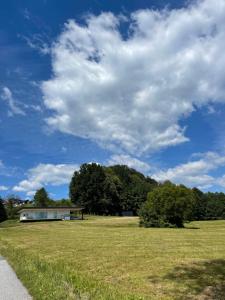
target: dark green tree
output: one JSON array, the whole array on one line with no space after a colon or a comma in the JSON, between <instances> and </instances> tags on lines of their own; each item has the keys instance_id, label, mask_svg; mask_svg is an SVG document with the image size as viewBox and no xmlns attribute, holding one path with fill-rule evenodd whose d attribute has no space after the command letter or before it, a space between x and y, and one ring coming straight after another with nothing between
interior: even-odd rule
<instances>
[{"instance_id":1,"label":"dark green tree","mask_svg":"<svg viewBox=\"0 0 225 300\"><path fill-rule=\"evenodd\" d=\"M104 169L106 175L104 183L104 195L103 200L105 204L105 210L106 208L105 214L110 215L117 215L115 214L121 215L123 210L120 196L121 188L121 183L119 179L110 169L106 168Z\"/></svg>"},{"instance_id":2,"label":"dark green tree","mask_svg":"<svg viewBox=\"0 0 225 300\"><path fill-rule=\"evenodd\" d=\"M34 201L34 206L37 207L47 207L51 205L51 200L48 195L48 194L45 189L46 188L39 188L41 189L37 190L35 194L33 199Z\"/></svg>"},{"instance_id":3,"label":"dark green tree","mask_svg":"<svg viewBox=\"0 0 225 300\"><path fill-rule=\"evenodd\" d=\"M0 198L0 222L2 222L6 220L7 219L7 215L5 207L3 203L3 201L1 197Z\"/></svg>"},{"instance_id":4,"label":"dark green tree","mask_svg":"<svg viewBox=\"0 0 225 300\"><path fill-rule=\"evenodd\" d=\"M225 194L223 193L215 193L209 192L205 194L206 200L206 207L205 218L208 219L225 219Z\"/></svg>"},{"instance_id":5,"label":"dark green tree","mask_svg":"<svg viewBox=\"0 0 225 300\"><path fill-rule=\"evenodd\" d=\"M155 180L148 177L147 178L141 173L125 165L113 165L115 166L108 167L120 181L120 185L121 187L119 193L120 200L123 211L124 210L132 211L136 215L142 204L146 201L147 193L153 190L159 184Z\"/></svg>"},{"instance_id":6,"label":"dark green tree","mask_svg":"<svg viewBox=\"0 0 225 300\"><path fill-rule=\"evenodd\" d=\"M193 209L193 220L202 220L206 219L206 215L207 199L206 195L200 190L198 188L194 188L192 189L195 199L195 203Z\"/></svg>"},{"instance_id":7,"label":"dark green tree","mask_svg":"<svg viewBox=\"0 0 225 300\"><path fill-rule=\"evenodd\" d=\"M108 203L105 197L104 193L106 176L103 167L95 163L85 164L81 165L80 170L75 172L72 178L69 189L70 198L73 203L79 206L84 207L84 211L87 213L100 214L104 214L107 210Z\"/></svg>"},{"instance_id":8,"label":"dark green tree","mask_svg":"<svg viewBox=\"0 0 225 300\"><path fill-rule=\"evenodd\" d=\"M192 219L192 213L195 200L192 190L189 189L182 185L177 186L169 182L159 187L154 189L152 192L148 193L147 201L143 205L139 212L140 220L140 225L147 227L183 227L185 221L188 221Z\"/></svg>"}]
</instances>

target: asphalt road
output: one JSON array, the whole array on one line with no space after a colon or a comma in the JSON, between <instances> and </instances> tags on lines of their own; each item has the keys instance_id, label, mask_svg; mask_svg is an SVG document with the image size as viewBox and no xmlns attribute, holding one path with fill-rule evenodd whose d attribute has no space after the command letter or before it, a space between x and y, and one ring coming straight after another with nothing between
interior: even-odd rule
<instances>
[{"instance_id":1,"label":"asphalt road","mask_svg":"<svg viewBox=\"0 0 225 300\"><path fill-rule=\"evenodd\" d=\"M31 300L32 298L17 277L15 273L4 258L0 256L0 300Z\"/></svg>"}]
</instances>

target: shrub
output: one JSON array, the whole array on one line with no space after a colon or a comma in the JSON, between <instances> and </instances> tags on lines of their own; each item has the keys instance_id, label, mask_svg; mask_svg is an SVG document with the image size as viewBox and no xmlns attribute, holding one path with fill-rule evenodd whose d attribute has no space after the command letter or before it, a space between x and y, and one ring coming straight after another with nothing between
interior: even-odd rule
<instances>
[{"instance_id":1,"label":"shrub","mask_svg":"<svg viewBox=\"0 0 225 300\"><path fill-rule=\"evenodd\" d=\"M140 221L140 226L149 227L183 227L184 222L192 219L192 212L195 199L192 191L184 186L183 185L177 186L171 183L166 183L148 193L147 200L143 205L139 211Z\"/></svg>"}]
</instances>

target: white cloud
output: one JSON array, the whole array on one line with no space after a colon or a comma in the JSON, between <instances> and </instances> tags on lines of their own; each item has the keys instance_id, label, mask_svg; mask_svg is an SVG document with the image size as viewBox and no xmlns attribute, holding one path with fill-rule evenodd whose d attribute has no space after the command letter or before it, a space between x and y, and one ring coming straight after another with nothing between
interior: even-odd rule
<instances>
[{"instance_id":1,"label":"white cloud","mask_svg":"<svg viewBox=\"0 0 225 300\"><path fill-rule=\"evenodd\" d=\"M32 35L32 37L23 36L19 36L21 37L25 40L28 46L33 49L36 50L43 55L49 54L50 53L50 49L48 44L45 41L44 43L43 37L39 34L34 34L36 35Z\"/></svg>"},{"instance_id":2,"label":"white cloud","mask_svg":"<svg viewBox=\"0 0 225 300\"><path fill-rule=\"evenodd\" d=\"M7 191L8 189L8 187L3 185L0 185L0 191Z\"/></svg>"},{"instance_id":3,"label":"white cloud","mask_svg":"<svg viewBox=\"0 0 225 300\"><path fill-rule=\"evenodd\" d=\"M164 171L159 171L151 176L158 181L162 181L169 180L173 182L186 185L191 187L196 186L200 188L208 188L214 185L225 186L225 176L217 178L210 175L210 171L216 170L221 167L225 166L225 155L220 155L214 152L208 152L206 153L197 155L198 160L191 161L177 166Z\"/></svg>"},{"instance_id":4,"label":"white cloud","mask_svg":"<svg viewBox=\"0 0 225 300\"><path fill-rule=\"evenodd\" d=\"M139 171L144 173L148 172L151 168L150 165L136 158L132 157L128 155L120 154L122 155L112 155L110 159L108 160L107 165L114 165L118 164L122 165L126 165Z\"/></svg>"},{"instance_id":5,"label":"white cloud","mask_svg":"<svg viewBox=\"0 0 225 300\"><path fill-rule=\"evenodd\" d=\"M30 20L31 19L31 15L28 9L26 7L23 11L23 15L25 19Z\"/></svg>"},{"instance_id":6,"label":"white cloud","mask_svg":"<svg viewBox=\"0 0 225 300\"><path fill-rule=\"evenodd\" d=\"M42 110L41 106L39 105L30 105L31 108L36 111L41 112Z\"/></svg>"},{"instance_id":7,"label":"white cloud","mask_svg":"<svg viewBox=\"0 0 225 300\"><path fill-rule=\"evenodd\" d=\"M36 190L32 190L34 191L30 191L26 192L27 198L28 196L30 200L30 197L33 197L36 192Z\"/></svg>"},{"instance_id":8,"label":"white cloud","mask_svg":"<svg viewBox=\"0 0 225 300\"><path fill-rule=\"evenodd\" d=\"M12 115L19 114L25 116L27 110L32 110L36 112L42 112L42 108L40 105L36 104L27 104L23 102L15 100L12 92L9 88L5 86L5 87L2 88L2 92L0 96L7 104L9 108L9 113L8 111L9 116L14 116ZM32 84L31 82L30 84Z\"/></svg>"},{"instance_id":9,"label":"white cloud","mask_svg":"<svg viewBox=\"0 0 225 300\"><path fill-rule=\"evenodd\" d=\"M5 176L9 177L13 176L17 173L18 169L19 168L7 166L2 162L4 161L0 160L0 174L1 176Z\"/></svg>"},{"instance_id":10,"label":"white cloud","mask_svg":"<svg viewBox=\"0 0 225 300\"><path fill-rule=\"evenodd\" d=\"M10 110L9 113L10 116L17 114L25 116L27 114L19 107L18 103L13 97L11 90L7 87L3 87L2 91L1 98L6 101Z\"/></svg>"},{"instance_id":11,"label":"white cloud","mask_svg":"<svg viewBox=\"0 0 225 300\"><path fill-rule=\"evenodd\" d=\"M28 196L33 195L37 189L41 188L43 186L49 185L56 186L66 184L68 184L73 174L73 172L79 168L79 166L75 164L56 164L58 165L50 164L40 164L35 167L29 170L28 171L27 179L23 180L17 185L13 187L13 190L17 192L26 192Z\"/></svg>"},{"instance_id":12,"label":"white cloud","mask_svg":"<svg viewBox=\"0 0 225 300\"><path fill-rule=\"evenodd\" d=\"M37 112L42 112L42 109L40 105L36 105L30 104L32 105L26 105L24 106L28 109L30 109Z\"/></svg>"},{"instance_id":13,"label":"white cloud","mask_svg":"<svg viewBox=\"0 0 225 300\"><path fill-rule=\"evenodd\" d=\"M128 19L116 16L111 13L103 13L98 16L87 16L85 25L81 25L70 19L65 26L64 30L53 45L51 50L53 75L50 80L43 82L42 88L45 106L52 110L52 116L47 119L49 126L66 133L96 141L103 146L127 151L131 154L137 155L188 141L185 135L185 129L179 125L179 121L190 114L198 107L225 100L225 57L224 53L225 41L225 0L217 0L203 0L179 10L162 11L146 10L135 11ZM120 32L120 26L121 22L128 22L127 38L123 37Z\"/></svg>"},{"instance_id":14,"label":"white cloud","mask_svg":"<svg viewBox=\"0 0 225 300\"><path fill-rule=\"evenodd\" d=\"M225 175L224 175L220 178L218 178L216 183L220 186L224 188L225 188Z\"/></svg>"}]
</instances>

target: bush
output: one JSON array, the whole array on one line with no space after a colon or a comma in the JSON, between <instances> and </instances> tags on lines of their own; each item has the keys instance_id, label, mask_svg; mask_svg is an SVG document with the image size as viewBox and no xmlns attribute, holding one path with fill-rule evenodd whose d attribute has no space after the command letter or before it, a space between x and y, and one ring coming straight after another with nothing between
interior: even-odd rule
<instances>
[{"instance_id":1,"label":"bush","mask_svg":"<svg viewBox=\"0 0 225 300\"><path fill-rule=\"evenodd\" d=\"M195 199L192 191L184 186L177 186L171 183L167 183L149 192L147 197L147 201L144 203L139 212L140 220L140 226L149 227L183 227L185 221L188 221L192 219L192 212Z\"/></svg>"}]
</instances>

